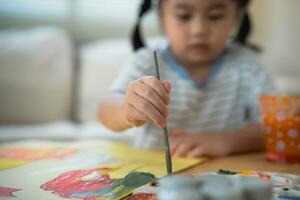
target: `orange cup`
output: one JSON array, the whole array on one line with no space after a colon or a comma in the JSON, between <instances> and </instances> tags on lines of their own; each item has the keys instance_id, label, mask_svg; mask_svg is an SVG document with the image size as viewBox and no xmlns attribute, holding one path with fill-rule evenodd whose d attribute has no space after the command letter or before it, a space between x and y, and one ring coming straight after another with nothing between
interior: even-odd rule
<instances>
[{"instance_id":1,"label":"orange cup","mask_svg":"<svg viewBox=\"0 0 300 200\"><path fill-rule=\"evenodd\" d=\"M300 97L286 96L271 96L265 95L260 97L260 107L262 115L262 122L265 128L265 135L264 139L265 141L266 155L267 159L275 161L281 161L291 163L300 163Z\"/></svg>"}]
</instances>

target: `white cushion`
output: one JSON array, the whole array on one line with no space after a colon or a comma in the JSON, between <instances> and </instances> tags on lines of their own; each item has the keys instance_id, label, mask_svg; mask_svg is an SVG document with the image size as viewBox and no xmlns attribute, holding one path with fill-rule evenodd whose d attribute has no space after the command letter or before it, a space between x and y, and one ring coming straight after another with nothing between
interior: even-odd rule
<instances>
[{"instance_id":1,"label":"white cushion","mask_svg":"<svg viewBox=\"0 0 300 200\"><path fill-rule=\"evenodd\" d=\"M128 144L133 144L133 138L139 133L141 128L135 128L129 129L121 133L116 133L106 128L97 122L92 122L77 124L73 123L69 121L62 121L56 122L47 123L32 125L12 125L14 126L5 125L0 127L0 141L3 142L18 140L39 139L43 139L60 140L58 141L67 140L86 139L91 138L111 140Z\"/></svg>"},{"instance_id":2,"label":"white cushion","mask_svg":"<svg viewBox=\"0 0 300 200\"><path fill-rule=\"evenodd\" d=\"M72 70L70 42L67 35L63 31L53 28L45 27L22 31L4 31L0 32L0 117L0 123L33 123L68 119L70 115L71 103L71 74Z\"/></svg>"},{"instance_id":3,"label":"white cushion","mask_svg":"<svg viewBox=\"0 0 300 200\"><path fill-rule=\"evenodd\" d=\"M299 15L299 11L300 1L294 0L286 0L284 1L273 1L269 5L267 12L268 14L267 23L266 42L265 40L266 45L264 57L263 57L265 62L272 72L279 87L280 91L284 94L291 94L300 95L300 72L299 55L300 49L299 40L300 30L299 21L296 19Z\"/></svg>"},{"instance_id":4,"label":"white cushion","mask_svg":"<svg viewBox=\"0 0 300 200\"><path fill-rule=\"evenodd\" d=\"M101 99L104 95L118 73L119 69L126 59L131 53L130 47L129 40L125 39L114 39L110 40L105 40L83 46L81 49L81 72L79 94L80 94L78 114L79 114L77 118L81 121L85 121L96 120L97 112L99 103Z\"/></svg>"}]
</instances>

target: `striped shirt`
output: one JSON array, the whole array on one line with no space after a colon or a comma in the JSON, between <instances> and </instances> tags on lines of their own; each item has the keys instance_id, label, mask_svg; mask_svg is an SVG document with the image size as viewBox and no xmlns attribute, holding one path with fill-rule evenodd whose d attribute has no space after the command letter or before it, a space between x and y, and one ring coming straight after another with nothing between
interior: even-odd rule
<instances>
[{"instance_id":1,"label":"striped shirt","mask_svg":"<svg viewBox=\"0 0 300 200\"><path fill-rule=\"evenodd\" d=\"M169 46L165 47L159 48L159 64L161 80L167 80L171 82L172 88L170 95L168 126L168 130L177 129L181 129L196 134L206 133L219 134L243 127L248 123L254 123L259 122L260 118L258 98L261 94L270 93L275 89L273 83L264 66L259 63L256 54L247 48L237 44L232 44L227 46L222 54L218 58L209 73L205 82L198 82L192 79L183 66L178 63L171 54ZM109 90L125 93L129 82L137 79L142 76L151 75L155 76L155 67L153 52L150 48L143 48L135 53L124 65L119 75ZM161 148L163 145L163 131L151 123L144 124L142 133L138 135L135 142L136 146L148 148Z\"/></svg>"}]
</instances>

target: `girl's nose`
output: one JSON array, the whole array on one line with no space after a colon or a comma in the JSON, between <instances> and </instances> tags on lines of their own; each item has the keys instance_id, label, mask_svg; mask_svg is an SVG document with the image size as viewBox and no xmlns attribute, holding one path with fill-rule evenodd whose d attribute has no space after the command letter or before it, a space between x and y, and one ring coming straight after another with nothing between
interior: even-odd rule
<instances>
[{"instance_id":1,"label":"girl's nose","mask_svg":"<svg viewBox=\"0 0 300 200\"><path fill-rule=\"evenodd\" d=\"M195 17L191 24L191 26L190 30L191 36L204 37L204 38L207 37L207 36L209 32L209 27L208 22L204 17L198 16L200 17Z\"/></svg>"}]
</instances>

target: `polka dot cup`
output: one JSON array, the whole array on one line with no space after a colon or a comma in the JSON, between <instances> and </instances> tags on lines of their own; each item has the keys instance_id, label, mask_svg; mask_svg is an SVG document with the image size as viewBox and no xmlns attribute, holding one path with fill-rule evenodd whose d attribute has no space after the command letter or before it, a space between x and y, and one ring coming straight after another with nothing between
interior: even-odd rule
<instances>
[{"instance_id":1,"label":"polka dot cup","mask_svg":"<svg viewBox=\"0 0 300 200\"><path fill-rule=\"evenodd\" d=\"M260 96L260 105L262 116L262 122L265 128L265 141L266 155L269 160L289 162L290 163L300 163L300 97L284 96Z\"/></svg>"}]
</instances>

